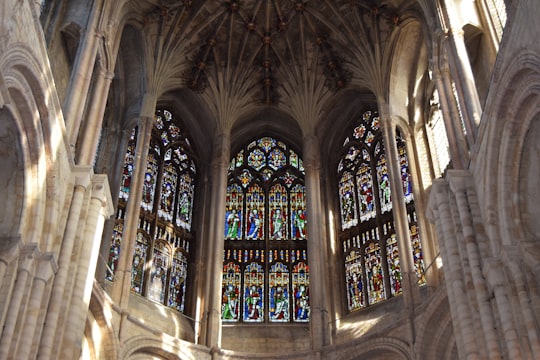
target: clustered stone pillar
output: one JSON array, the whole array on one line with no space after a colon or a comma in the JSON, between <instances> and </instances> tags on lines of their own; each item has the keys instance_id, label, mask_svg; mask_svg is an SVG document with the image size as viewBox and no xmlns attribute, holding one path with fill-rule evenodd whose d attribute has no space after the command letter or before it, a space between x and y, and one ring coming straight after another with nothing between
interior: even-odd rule
<instances>
[{"instance_id":1,"label":"clustered stone pillar","mask_svg":"<svg viewBox=\"0 0 540 360\"><path fill-rule=\"evenodd\" d=\"M65 305L65 291L67 282L69 277L72 255L79 229L86 191L90 183L91 168L82 166L77 166L74 170L74 189L72 197L62 244L58 258L58 269L53 282L50 302L45 321L47 325L44 329L41 340L39 350L40 357L46 359L51 357L54 342L60 327L60 317Z\"/></svg>"},{"instance_id":2,"label":"clustered stone pillar","mask_svg":"<svg viewBox=\"0 0 540 360\"><path fill-rule=\"evenodd\" d=\"M442 113L449 144L449 150L452 161L452 165L454 169L465 169L470 160L469 153L469 146L466 140L464 131L460 124L462 123L456 101L451 84L450 72L446 57L440 58L440 55L437 55L433 70L440 101ZM438 43L434 48L438 51L442 51L441 47Z\"/></svg>"},{"instance_id":3,"label":"clustered stone pillar","mask_svg":"<svg viewBox=\"0 0 540 360\"><path fill-rule=\"evenodd\" d=\"M78 255L78 270L75 274L74 286L68 313L68 320L66 325L64 341L62 348L62 358L68 359L75 358L79 355L81 348L81 344L80 339L83 338L85 322L87 315L94 282L94 277L104 223L106 218L113 214L112 203L107 178L105 175L93 175L90 201L81 238L80 252Z\"/></svg>"},{"instance_id":4,"label":"clustered stone pillar","mask_svg":"<svg viewBox=\"0 0 540 360\"><path fill-rule=\"evenodd\" d=\"M482 111L473 73L465 44L464 33L458 21L457 11L454 8L453 0L445 0L442 9L442 14L447 18L442 21L445 23L448 36L447 49L449 57L449 61L454 71L453 78L456 85L457 94L462 108L462 113L470 144L474 144L476 137L478 126L480 122Z\"/></svg>"},{"instance_id":5,"label":"clustered stone pillar","mask_svg":"<svg viewBox=\"0 0 540 360\"><path fill-rule=\"evenodd\" d=\"M461 260L457 245L456 230L453 216L450 206L450 200L449 187L446 180L441 179L435 181L432 186L430 202L431 204L431 212L437 228L439 241L443 263L450 308L459 357L461 359L479 359L479 354L476 344L477 340L472 321L473 321L471 309L467 300L465 283L461 271Z\"/></svg>"},{"instance_id":6,"label":"clustered stone pillar","mask_svg":"<svg viewBox=\"0 0 540 360\"><path fill-rule=\"evenodd\" d=\"M402 276L402 285L408 311L413 311L415 303L419 302L419 287L413 257L410 232L401 176L399 157L396 140L396 133L395 126L392 122L387 111L385 110L386 106L382 105L380 108L382 130L390 182L390 186L392 197L392 206L394 214L395 228L398 246L400 262L400 268Z\"/></svg>"},{"instance_id":7,"label":"clustered stone pillar","mask_svg":"<svg viewBox=\"0 0 540 360\"><path fill-rule=\"evenodd\" d=\"M310 323L312 346L315 351L319 350L323 347L330 344L330 321L327 300L329 297L327 295L325 271L327 264L327 242L323 235L324 231L325 216L321 202L321 193L320 174L321 168L319 139L314 135L311 134L304 137L304 160L307 208L308 224L308 244L310 305L311 309L310 319Z\"/></svg>"},{"instance_id":8,"label":"clustered stone pillar","mask_svg":"<svg viewBox=\"0 0 540 360\"><path fill-rule=\"evenodd\" d=\"M154 119L148 116L141 116L138 131L137 143L135 150L132 179L130 189L130 196L126 208L126 213L118 262L118 266L115 271L111 295L115 303L121 308L126 308L129 300L131 285L131 271L139 220L140 210L140 204L142 196L144 178L147 168L147 159L151 135Z\"/></svg>"},{"instance_id":9,"label":"clustered stone pillar","mask_svg":"<svg viewBox=\"0 0 540 360\"><path fill-rule=\"evenodd\" d=\"M472 219L474 218L469 205L468 196L468 192L474 192L470 175L466 171L452 170L447 173L451 189L455 197L463 238L462 254L466 254L468 262L472 283L475 289L477 307L489 357L490 358L501 358L501 355L495 330L495 320L492 313L486 281L482 273L481 260L481 254L478 245L476 235Z\"/></svg>"},{"instance_id":10,"label":"clustered stone pillar","mask_svg":"<svg viewBox=\"0 0 540 360\"><path fill-rule=\"evenodd\" d=\"M224 223L223 219L226 204L227 170L230 159L230 134L223 132L216 137L213 150L213 161L211 165L211 197L209 226L210 230L208 234L209 248L209 262L207 274L208 278L206 290L206 302L204 307L206 314L206 319L205 344L212 349L218 349L221 345L221 288L223 265L224 237Z\"/></svg>"}]
</instances>

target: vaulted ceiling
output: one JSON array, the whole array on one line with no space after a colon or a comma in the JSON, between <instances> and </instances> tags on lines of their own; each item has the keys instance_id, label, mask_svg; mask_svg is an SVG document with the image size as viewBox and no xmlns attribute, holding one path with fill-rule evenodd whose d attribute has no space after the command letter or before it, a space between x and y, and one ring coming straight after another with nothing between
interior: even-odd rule
<instances>
[{"instance_id":1,"label":"vaulted ceiling","mask_svg":"<svg viewBox=\"0 0 540 360\"><path fill-rule=\"evenodd\" d=\"M400 43L404 43L404 33L413 34L406 42L411 45L405 51L419 51L415 43L425 43L425 9L415 0L226 0L219 1L161 0L137 0L129 3L132 12L138 13L144 55L146 89L160 96L180 91L185 94L187 90L204 105L215 122L214 127L229 131L240 123L244 124L256 114L263 117L265 113L282 113L285 123L293 118L291 129L298 128L299 133L312 133L321 130L320 118L322 114L331 114L337 105L346 111L348 99L354 98L376 105L377 100L388 101L395 81L390 79ZM397 75L402 76L402 89L410 89L418 76L417 64L409 64L415 57L409 56L409 63ZM415 31L403 31L406 27Z\"/></svg>"}]
</instances>

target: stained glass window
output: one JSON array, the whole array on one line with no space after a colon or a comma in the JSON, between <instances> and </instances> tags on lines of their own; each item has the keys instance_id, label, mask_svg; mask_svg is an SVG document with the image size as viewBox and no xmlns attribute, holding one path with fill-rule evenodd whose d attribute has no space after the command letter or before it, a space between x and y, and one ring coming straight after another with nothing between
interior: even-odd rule
<instances>
[{"instance_id":1,"label":"stained glass window","mask_svg":"<svg viewBox=\"0 0 540 360\"><path fill-rule=\"evenodd\" d=\"M308 322L310 316L309 293L309 271L307 255L307 242L308 234L303 162L295 151L282 142L270 137L264 137L251 142L232 157L229 168L224 221L225 228L224 233L225 244L222 280L222 321L236 323L279 323Z\"/></svg>"},{"instance_id":2,"label":"stained glass window","mask_svg":"<svg viewBox=\"0 0 540 360\"><path fill-rule=\"evenodd\" d=\"M341 239L344 256L345 282L348 310L354 311L398 295L402 292L401 266L393 215L393 196L390 186L390 177L384 143L380 129L380 120L377 111L366 111L354 126L350 135L344 142L341 159L338 165L338 191L341 215ZM396 140L399 156L400 173L404 197L408 214L411 242L415 259L415 264L420 284L424 283L422 253L414 207L413 187L406 150L406 143L398 131Z\"/></svg>"},{"instance_id":3,"label":"stained glass window","mask_svg":"<svg viewBox=\"0 0 540 360\"><path fill-rule=\"evenodd\" d=\"M132 291L152 300L180 311L184 311L190 246L193 236L191 232L196 170L189 141L179 120L174 117L173 113L165 109L160 109L156 113L145 169L140 202L141 211L132 267ZM113 280L121 247L125 210L131 189L137 133L135 129L129 139L123 167L116 224L113 233L108 264L107 280Z\"/></svg>"}]
</instances>

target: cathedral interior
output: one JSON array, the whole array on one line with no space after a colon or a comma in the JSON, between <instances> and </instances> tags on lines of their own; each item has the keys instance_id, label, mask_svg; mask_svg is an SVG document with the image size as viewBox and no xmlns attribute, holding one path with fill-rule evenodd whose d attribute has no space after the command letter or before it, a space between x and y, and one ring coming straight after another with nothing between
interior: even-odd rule
<instances>
[{"instance_id":1,"label":"cathedral interior","mask_svg":"<svg viewBox=\"0 0 540 360\"><path fill-rule=\"evenodd\" d=\"M0 226L0 359L314 359L405 359L540 359L540 224L540 141L540 2L533 0L4 0L0 2Z\"/></svg>"}]
</instances>

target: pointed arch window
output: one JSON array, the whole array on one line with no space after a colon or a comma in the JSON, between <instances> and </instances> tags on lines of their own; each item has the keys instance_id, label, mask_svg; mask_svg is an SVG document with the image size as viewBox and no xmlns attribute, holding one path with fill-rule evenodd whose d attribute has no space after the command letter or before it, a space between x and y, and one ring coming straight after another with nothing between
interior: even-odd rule
<instances>
[{"instance_id":1,"label":"pointed arch window","mask_svg":"<svg viewBox=\"0 0 540 360\"><path fill-rule=\"evenodd\" d=\"M305 174L302 161L296 152L282 142L270 137L263 137L250 143L232 158L228 172L228 182L226 202L224 239L225 245L222 279L222 321L230 323L279 323L308 322L310 313L309 298L309 269L307 255L307 238L306 199L304 181Z\"/></svg>"},{"instance_id":2,"label":"pointed arch window","mask_svg":"<svg viewBox=\"0 0 540 360\"><path fill-rule=\"evenodd\" d=\"M191 228L192 224L193 202L195 194L195 181L196 171L191 146L186 134L183 130L180 122L168 109L159 109L156 113L147 160L140 205L141 211L132 267L132 291L180 311L184 311L186 282L188 274L189 253L193 236ZM113 234L109 259L109 269L107 279L112 280L117 266L123 229L125 208L130 196L137 132L135 128L129 140L123 166L116 223Z\"/></svg>"},{"instance_id":3,"label":"pointed arch window","mask_svg":"<svg viewBox=\"0 0 540 360\"><path fill-rule=\"evenodd\" d=\"M366 111L359 120L350 135L343 144L342 155L338 167L338 189L341 217L341 232L340 236L344 255L345 281L347 292L348 311L354 311L379 302L401 293L401 271L393 211L393 195L390 188L390 177L384 143L380 129L380 121L377 111ZM404 198L406 205L412 244L416 254L415 261L420 282L424 282L423 273L423 263L415 209L405 141L398 132L396 140L399 156Z\"/></svg>"}]
</instances>

